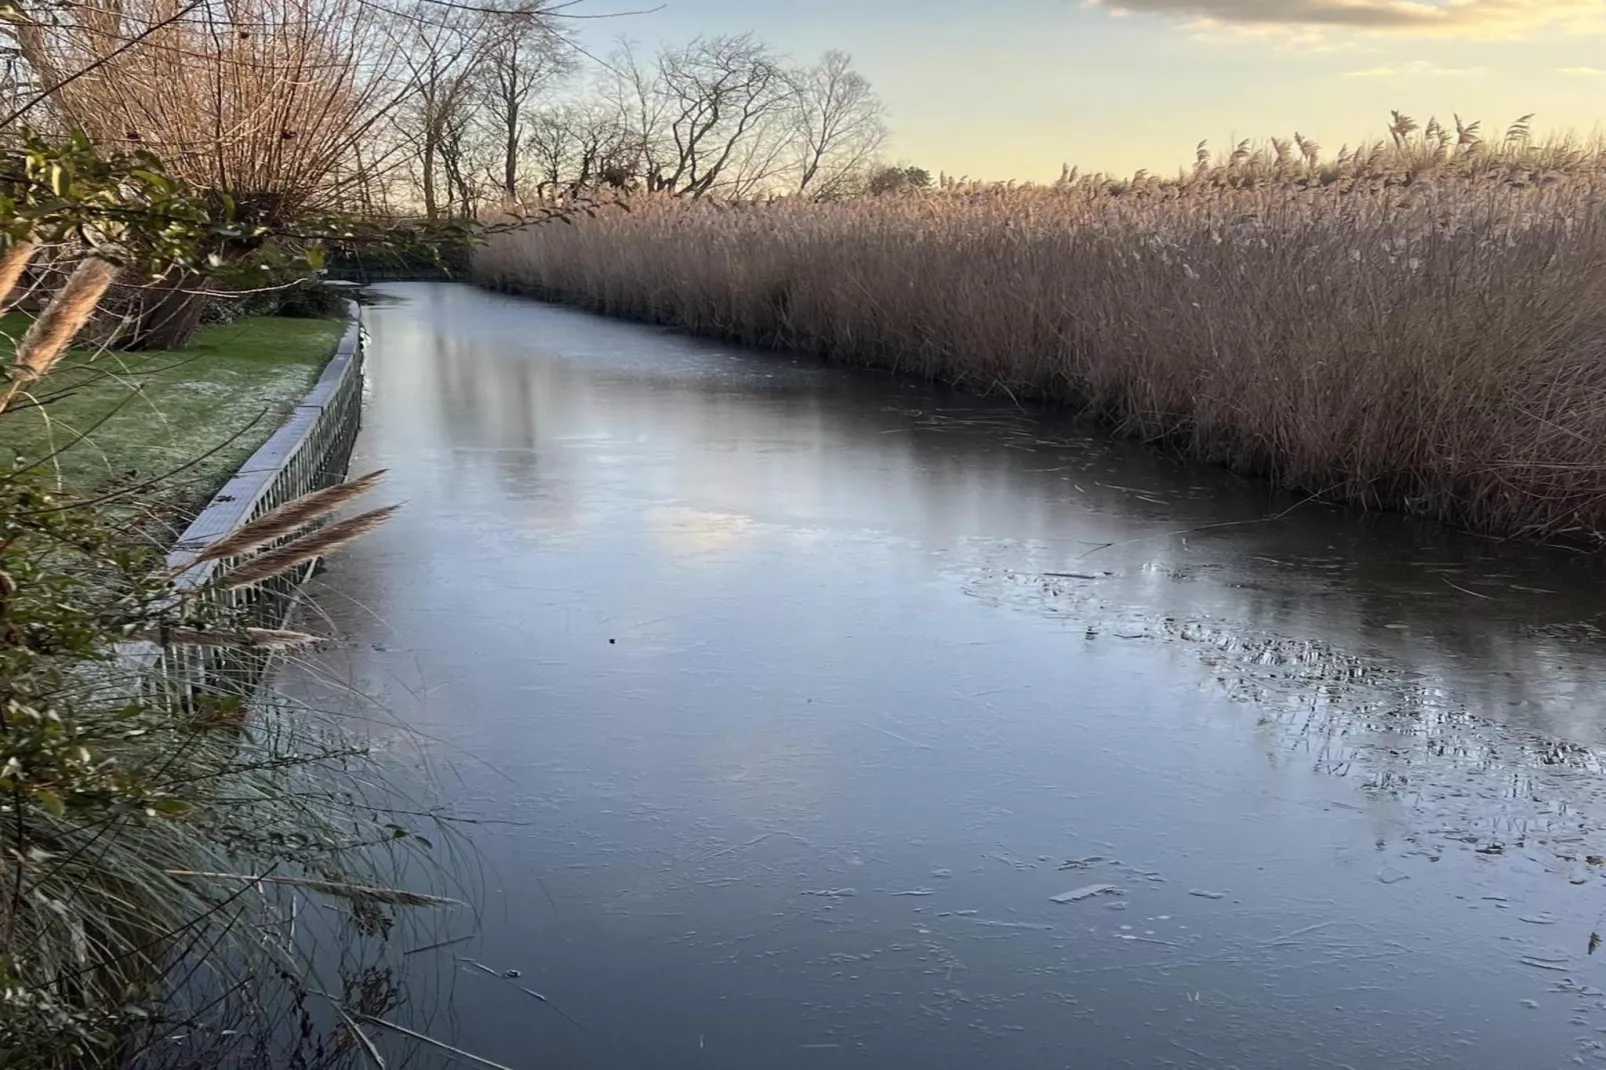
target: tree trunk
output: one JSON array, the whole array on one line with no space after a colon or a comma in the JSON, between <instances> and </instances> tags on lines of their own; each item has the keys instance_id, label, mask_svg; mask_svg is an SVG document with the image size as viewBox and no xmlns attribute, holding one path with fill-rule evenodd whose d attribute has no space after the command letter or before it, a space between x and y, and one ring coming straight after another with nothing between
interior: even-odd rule
<instances>
[{"instance_id":1,"label":"tree trunk","mask_svg":"<svg viewBox=\"0 0 1606 1070\"><path fill-rule=\"evenodd\" d=\"M208 298L198 291L201 287L201 278L193 273L174 270L157 283L129 286L122 321L113 340L117 348L132 350L180 349L187 345L200 325Z\"/></svg>"},{"instance_id":2,"label":"tree trunk","mask_svg":"<svg viewBox=\"0 0 1606 1070\"><path fill-rule=\"evenodd\" d=\"M504 193L509 202L516 200L518 193L517 183L518 173L519 136L517 112L510 107L507 122L504 150Z\"/></svg>"},{"instance_id":3,"label":"tree trunk","mask_svg":"<svg viewBox=\"0 0 1606 1070\"><path fill-rule=\"evenodd\" d=\"M425 141L422 153L422 187L426 219L434 222L438 217L438 209L435 196L435 144L430 132L426 130Z\"/></svg>"}]
</instances>

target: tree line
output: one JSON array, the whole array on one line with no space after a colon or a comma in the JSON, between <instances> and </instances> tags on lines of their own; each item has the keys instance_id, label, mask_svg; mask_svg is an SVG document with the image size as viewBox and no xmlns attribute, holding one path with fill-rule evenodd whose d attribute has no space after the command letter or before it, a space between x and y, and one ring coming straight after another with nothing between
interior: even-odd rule
<instances>
[{"instance_id":1,"label":"tree line","mask_svg":"<svg viewBox=\"0 0 1606 1070\"><path fill-rule=\"evenodd\" d=\"M884 104L847 54L831 50L811 64L798 64L751 34L700 37L647 54L628 42L595 59L580 50L562 19L532 12L476 13L472 19L402 19L395 26L402 66L413 90L408 106L397 111L389 128L394 153L405 163L371 191L388 207L415 201L429 218L475 213L496 202L575 196L602 188L641 190L689 196L747 197L769 193L832 197L866 190L888 135Z\"/></svg>"},{"instance_id":2,"label":"tree line","mask_svg":"<svg viewBox=\"0 0 1606 1070\"><path fill-rule=\"evenodd\" d=\"M867 77L840 50L800 63L751 34L702 36L649 51L622 39L606 54L591 54L578 41L575 0L120 0L34 1L0 24L0 129L81 130L103 148L154 152L178 179L228 195L242 210L273 225L315 207L373 215L415 214L431 220L468 218L509 202L571 198L604 189L634 189L692 197L785 194L824 198L898 187L919 169L887 167L880 158L888 135L886 108Z\"/></svg>"}]
</instances>

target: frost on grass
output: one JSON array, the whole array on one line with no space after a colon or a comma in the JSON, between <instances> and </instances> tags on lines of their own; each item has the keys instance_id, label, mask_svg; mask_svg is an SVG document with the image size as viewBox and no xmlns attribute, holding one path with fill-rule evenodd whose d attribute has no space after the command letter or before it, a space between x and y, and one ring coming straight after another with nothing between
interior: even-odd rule
<instances>
[{"instance_id":1,"label":"frost on grass","mask_svg":"<svg viewBox=\"0 0 1606 1070\"><path fill-rule=\"evenodd\" d=\"M160 502L178 520L194 510L279 426L314 383L345 325L338 321L294 321L268 318L202 331L194 347L179 352L74 354L57 372L56 388L47 404L20 411L0 428L0 447L45 466L52 479L64 488L84 495L131 488L141 500Z\"/></svg>"}]
</instances>

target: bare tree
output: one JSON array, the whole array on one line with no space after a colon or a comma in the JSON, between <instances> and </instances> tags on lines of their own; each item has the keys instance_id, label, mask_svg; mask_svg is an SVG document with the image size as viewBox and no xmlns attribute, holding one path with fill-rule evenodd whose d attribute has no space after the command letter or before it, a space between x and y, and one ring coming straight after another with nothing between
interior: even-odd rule
<instances>
[{"instance_id":1,"label":"bare tree","mask_svg":"<svg viewBox=\"0 0 1606 1070\"><path fill-rule=\"evenodd\" d=\"M586 192L604 186L623 188L640 176L641 147L636 137L622 124L613 108L603 101L592 99L552 105L537 110L529 117L529 135L526 143L536 175L536 192L540 195Z\"/></svg>"},{"instance_id":2,"label":"bare tree","mask_svg":"<svg viewBox=\"0 0 1606 1070\"><path fill-rule=\"evenodd\" d=\"M196 188L218 190L255 211L251 221L274 225L326 203L338 193L337 175L389 104L382 77L386 59L375 18L360 0L206 0L185 5L175 0L120 0L116 3L52 5L47 16L25 19L15 28L21 52L39 82L52 87L47 108L62 125L79 128L98 144L146 148L163 158L172 175Z\"/></svg>"},{"instance_id":3,"label":"bare tree","mask_svg":"<svg viewBox=\"0 0 1606 1070\"><path fill-rule=\"evenodd\" d=\"M604 64L605 76L598 87L597 96L609 113L612 124L621 132L620 144L628 147L628 158L622 163L627 173L656 190L659 185L649 177L662 173L672 152L668 135L668 102L659 80L656 63L643 60L632 43L624 40Z\"/></svg>"},{"instance_id":4,"label":"bare tree","mask_svg":"<svg viewBox=\"0 0 1606 1070\"><path fill-rule=\"evenodd\" d=\"M499 186L504 196L510 200L518 196L520 164L529 135L529 112L534 96L574 69L573 46L554 19L538 7L527 7L502 16L485 59L484 94L485 121L499 134L500 163Z\"/></svg>"},{"instance_id":5,"label":"bare tree","mask_svg":"<svg viewBox=\"0 0 1606 1070\"><path fill-rule=\"evenodd\" d=\"M850 55L834 50L826 53L816 66L796 72L795 133L797 192L819 196L837 195L854 179L863 175L887 139L884 107L867 78L853 69Z\"/></svg>"},{"instance_id":6,"label":"bare tree","mask_svg":"<svg viewBox=\"0 0 1606 1070\"><path fill-rule=\"evenodd\" d=\"M863 176L885 139L884 107L866 78L853 69L849 55L830 51L815 66L788 70L780 56L750 35L696 39L684 46L664 49L649 63L626 44L607 65L613 77L603 90L618 125L631 133L639 148L639 170L648 189L696 197L712 193L738 197L783 190L824 197L841 192Z\"/></svg>"},{"instance_id":7,"label":"bare tree","mask_svg":"<svg viewBox=\"0 0 1606 1070\"><path fill-rule=\"evenodd\" d=\"M430 0L412 0L411 6L394 8L388 21L392 46L398 58L405 103L394 114L393 130L408 150L425 217L434 220L468 210L461 204L470 185L465 160L469 133L479 95L483 65L495 45L494 16L472 11L461 17L441 17Z\"/></svg>"},{"instance_id":8,"label":"bare tree","mask_svg":"<svg viewBox=\"0 0 1606 1070\"><path fill-rule=\"evenodd\" d=\"M437 216L472 218L477 215L484 188L478 177L483 168L484 141L477 136L479 95L473 81L477 71L471 68L464 79L446 81L447 92L439 109L426 129L426 137L431 141L440 164L439 173L444 180L444 204L437 202Z\"/></svg>"},{"instance_id":9,"label":"bare tree","mask_svg":"<svg viewBox=\"0 0 1606 1070\"><path fill-rule=\"evenodd\" d=\"M783 117L793 98L792 87L781 64L769 47L748 35L699 38L682 48L665 50L658 58L652 89L661 98L660 129L643 131L658 158L649 161L648 187L697 197L711 192L734 175L749 184L766 176L755 176L771 155L758 144L775 134L774 122Z\"/></svg>"},{"instance_id":10,"label":"bare tree","mask_svg":"<svg viewBox=\"0 0 1606 1070\"><path fill-rule=\"evenodd\" d=\"M234 205L239 233L218 238L210 254L223 258L252 249L256 233L281 229L309 213L336 206L356 170L353 155L390 104L383 75L387 60L374 14L361 0L121 0L103 3L28 6L10 28L47 123L81 130L98 145L148 149L163 159L173 178ZM181 345L198 323L202 304L182 271L156 287L141 287L128 345Z\"/></svg>"},{"instance_id":11,"label":"bare tree","mask_svg":"<svg viewBox=\"0 0 1606 1070\"><path fill-rule=\"evenodd\" d=\"M575 125L571 116L576 106L571 104L536 109L527 119L528 133L525 145L534 175L534 186L537 196L544 196L556 192L564 186L570 175L575 153Z\"/></svg>"}]
</instances>

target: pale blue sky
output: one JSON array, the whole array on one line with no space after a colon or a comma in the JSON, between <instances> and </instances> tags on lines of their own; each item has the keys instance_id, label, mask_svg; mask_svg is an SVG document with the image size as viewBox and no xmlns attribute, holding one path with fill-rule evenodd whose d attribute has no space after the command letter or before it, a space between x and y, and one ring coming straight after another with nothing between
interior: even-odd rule
<instances>
[{"instance_id":1,"label":"pale blue sky","mask_svg":"<svg viewBox=\"0 0 1606 1070\"><path fill-rule=\"evenodd\" d=\"M750 0L664 0L659 11L587 23L585 37L596 48L621 32L650 47L698 35L749 31L801 60L835 47L848 51L888 102L894 134L891 155L929 168L978 178L1051 180L1065 161L1089 170L1172 170L1188 161L1201 137L1220 147L1231 137L1314 135L1326 148L1382 133L1391 107L1424 122L1431 115L1482 119L1486 134L1531 111L1538 130L1570 128L1589 134L1606 115L1606 0L1106 0L1102 7L1075 0ZM654 7L655 0L586 0L587 14Z\"/></svg>"}]
</instances>

